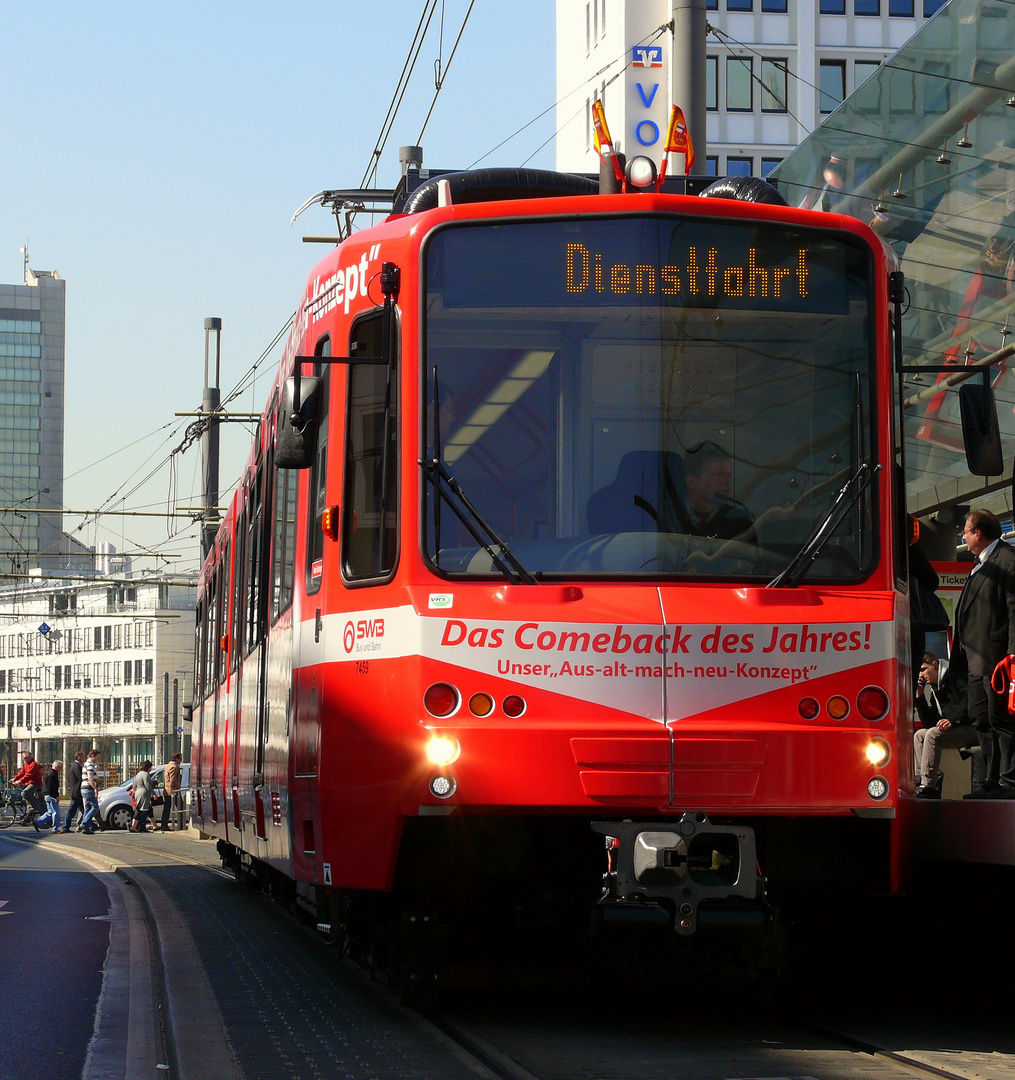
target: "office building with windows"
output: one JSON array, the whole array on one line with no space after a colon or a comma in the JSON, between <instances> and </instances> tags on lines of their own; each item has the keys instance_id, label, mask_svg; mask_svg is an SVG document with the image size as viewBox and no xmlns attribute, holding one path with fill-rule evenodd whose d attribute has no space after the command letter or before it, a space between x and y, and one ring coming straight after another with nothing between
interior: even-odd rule
<instances>
[{"instance_id":1,"label":"office building with windows","mask_svg":"<svg viewBox=\"0 0 1015 1080\"><path fill-rule=\"evenodd\" d=\"M707 110L704 164L708 175L766 175L925 23L943 4L945 0L706 0L708 29L701 75ZM671 0L557 0L557 168L567 171L596 172L599 164L593 145L591 103L602 97L613 139L629 157L640 153L661 160L671 103L671 31L662 29L673 17ZM671 162L671 173L684 171L680 157Z\"/></svg>"},{"instance_id":2,"label":"office building with windows","mask_svg":"<svg viewBox=\"0 0 1015 1080\"><path fill-rule=\"evenodd\" d=\"M0 572L23 572L36 565L56 569L68 544L62 532L64 415L65 282L56 271L33 271L25 261L25 285L0 285L0 507ZM38 510L52 507L53 512L39 514Z\"/></svg>"},{"instance_id":3,"label":"office building with windows","mask_svg":"<svg viewBox=\"0 0 1015 1080\"><path fill-rule=\"evenodd\" d=\"M191 703L196 575L133 578L128 575L92 583L36 577L0 591L0 761L6 770L17 767L20 752L30 749L44 766L56 759L68 763L77 751L95 747L101 750L105 784L114 784L133 774L145 758L161 764L179 749L189 759L190 735L184 705Z\"/></svg>"}]
</instances>

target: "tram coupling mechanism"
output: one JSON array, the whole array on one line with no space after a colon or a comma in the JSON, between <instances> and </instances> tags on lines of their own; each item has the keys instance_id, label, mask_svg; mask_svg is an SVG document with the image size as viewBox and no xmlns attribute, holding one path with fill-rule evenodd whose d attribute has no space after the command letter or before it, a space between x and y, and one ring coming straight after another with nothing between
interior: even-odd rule
<instances>
[{"instance_id":1,"label":"tram coupling mechanism","mask_svg":"<svg viewBox=\"0 0 1015 1080\"><path fill-rule=\"evenodd\" d=\"M765 899L763 880L758 872L754 831L750 827L715 825L703 811L685 812L678 822L592 821L592 829L606 838L607 862L603 894L593 914L600 927L615 925L671 925L677 934L688 936L704 927L740 932L762 932L771 911Z\"/></svg>"}]
</instances>

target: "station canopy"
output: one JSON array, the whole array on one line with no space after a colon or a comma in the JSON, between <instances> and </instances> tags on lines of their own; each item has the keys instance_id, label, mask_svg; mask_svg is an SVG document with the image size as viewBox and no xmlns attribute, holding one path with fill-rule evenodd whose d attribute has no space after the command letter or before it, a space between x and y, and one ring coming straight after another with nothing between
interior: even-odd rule
<instances>
[{"instance_id":1,"label":"station canopy","mask_svg":"<svg viewBox=\"0 0 1015 1080\"><path fill-rule=\"evenodd\" d=\"M869 223L899 255L909 295L904 321L904 365L910 367L987 365L995 394L1007 470L1015 454L1015 354L1015 291L1015 0L952 0L868 78L771 174L787 202L851 215ZM929 371L907 372L904 381L908 498L910 511L920 516L950 505L975 502L1004 513L1010 476L970 477L959 431L958 387L939 388L948 375Z\"/></svg>"}]
</instances>

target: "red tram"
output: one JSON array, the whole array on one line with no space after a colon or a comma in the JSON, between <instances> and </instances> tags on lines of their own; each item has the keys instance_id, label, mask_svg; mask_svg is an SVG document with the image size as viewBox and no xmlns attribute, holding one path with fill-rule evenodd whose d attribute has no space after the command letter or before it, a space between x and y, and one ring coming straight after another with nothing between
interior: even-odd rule
<instances>
[{"instance_id":1,"label":"red tram","mask_svg":"<svg viewBox=\"0 0 1015 1080\"><path fill-rule=\"evenodd\" d=\"M245 472L200 578L194 723L195 825L219 839L224 861L293 891L323 925L351 924L359 907L379 902L391 913L455 904L480 912L576 902L605 919L660 919L680 936L714 924L767 922L771 901L807 889L889 892L904 888L913 787L906 545L893 365L902 277L881 241L858 220L750 201L649 192L602 194L592 181L550 173L496 170L427 181L385 222L351 235L313 269Z\"/></svg>"}]
</instances>

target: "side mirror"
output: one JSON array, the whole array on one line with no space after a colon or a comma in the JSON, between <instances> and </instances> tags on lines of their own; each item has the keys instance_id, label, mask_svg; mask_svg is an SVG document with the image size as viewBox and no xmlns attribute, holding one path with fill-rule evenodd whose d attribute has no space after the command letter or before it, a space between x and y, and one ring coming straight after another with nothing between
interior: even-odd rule
<instances>
[{"instance_id":1,"label":"side mirror","mask_svg":"<svg viewBox=\"0 0 1015 1080\"><path fill-rule=\"evenodd\" d=\"M281 469L304 469L310 467L314 459L322 390L322 378L302 375L299 382L298 401L296 380L292 378L285 379L276 425L274 456L275 467Z\"/></svg>"},{"instance_id":2,"label":"side mirror","mask_svg":"<svg viewBox=\"0 0 1015 1080\"><path fill-rule=\"evenodd\" d=\"M982 383L969 381L959 387L959 403L963 439L968 469L973 475L984 476L1000 475L1004 470L1002 449L995 401L992 388L986 381Z\"/></svg>"}]
</instances>

